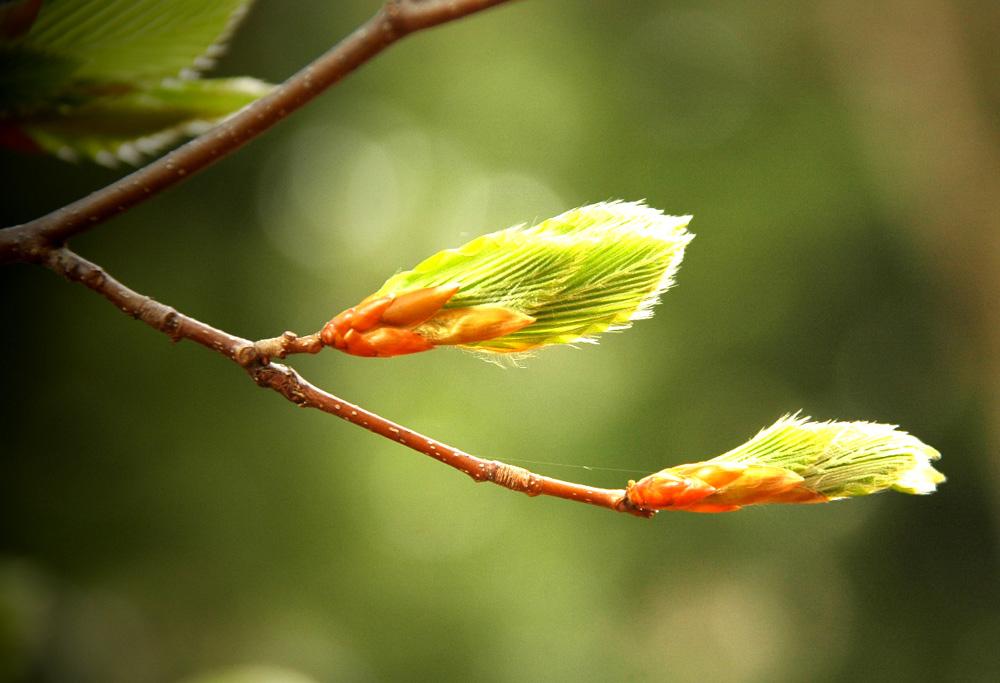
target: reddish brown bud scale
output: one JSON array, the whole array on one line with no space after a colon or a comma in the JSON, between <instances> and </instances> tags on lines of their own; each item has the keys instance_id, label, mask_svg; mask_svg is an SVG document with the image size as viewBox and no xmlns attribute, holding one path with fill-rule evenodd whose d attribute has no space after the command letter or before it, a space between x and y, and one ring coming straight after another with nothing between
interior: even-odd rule
<instances>
[{"instance_id":1,"label":"reddish brown bud scale","mask_svg":"<svg viewBox=\"0 0 1000 683\"><path fill-rule=\"evenodd\" d=\"M381 320L384 324L398 327L405 326L415 326L426 321L440 311L445 304L455 295L460 288L460 284L451 284L411 291L396 295L390 306L384 312Z\"/></svg>"},{"instance_id":2,"label":"reddish brown bud scale","mask_svg":"<svg viewBox=\"0 0 1000 683\"><path fill-rule=\"evenodd\" d=\"M638 482L630 481L627 490L627 496L634 506L646 509L682 509L694 504L716 491L715 487L696 477L683 476L667 470L647 476Z\"/></svg>"},{"instance_id":3,"label":"reddish brown bud scale","mask_svg":"<svg viewBox=\"0 0 1000 683\"><path fill-rule=\"evenodd\" d=\"M338 328L346 332L349 328L359 332L367 331L380 322L383 314L392 305L393 299L390 295L371 300L350 310L341 322Z\"/></svg>"},{"instance_id":4,"label":"reddish brown bud scale","mask_svg":"<svg viewBox=\"0 0 1000 683\"><path fill-rule=\"evenodd\" d=\"M377 350L379 356L395 356L433 350L434 346L418 334L406 329L391 327L379 327L364 335L360 335L368 345Z\"/></svg>"}]
</instances>

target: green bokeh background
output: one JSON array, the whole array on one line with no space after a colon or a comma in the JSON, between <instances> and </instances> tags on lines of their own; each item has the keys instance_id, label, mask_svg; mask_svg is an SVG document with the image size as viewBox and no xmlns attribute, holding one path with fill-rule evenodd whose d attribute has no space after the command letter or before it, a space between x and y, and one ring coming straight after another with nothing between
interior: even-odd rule
<instances>
[{"instance_id":1,"label":"green bokeh background","mask_svg":"<svg viewBox=\"0 0 1000 683\"><path fill-rule=\"evenodd\" d=\"M672 214L694 214L695 241L655 317L593 346L547 350L518 369L500 369L454 349L385 361L332 354L295 358L293 365L320 387L459 448L563 478L610 487L669 465L712 457L742 442L786 412L895 423L941 450L948 482L929 498L889 494L827 505L761 507L723 515L665 513L650 521L482 485L385 439L257 389L238 368L188 341L175 346L86 290L33 266L0 269L5 387L0 424L0 681L307 683L311 681L996 681L1000 671L1000 465L1000 6L993 0L630 3L524 0L406 39L262 138L181 186L75 240L72 246L133 288L232 333L252 338L311 331L423 257L481 234L606 198L641 199ZM282 80L365 20L378 3L260 0L215 73ZM116 179L123 172L3 153L3 225L28 220Z\"/></svg>"}]
</instances>

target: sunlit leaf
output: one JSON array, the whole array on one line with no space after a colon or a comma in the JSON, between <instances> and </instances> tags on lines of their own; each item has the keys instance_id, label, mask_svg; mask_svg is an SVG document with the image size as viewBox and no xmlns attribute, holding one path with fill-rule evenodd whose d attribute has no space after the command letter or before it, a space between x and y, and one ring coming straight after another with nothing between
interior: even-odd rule
<instances>
[{"instance_id":1,"label":"sunlit leaf","mask_svg":"<svg viewBox=\"0 0 1000 683\"><path fill-rule=\"evenodd\" d=\"M633 320L649 317L660 293L669 287L692 235L685 230L690 217L672 217L638 202L606 202L575 209L531 227L519 226L480 237L459 248L441 251L410 270L395 275L362 304L338 316L326 329L332 345L353 352L342 336L351 331L360 348L363 336L386 338L386 353L364 347L364 355L393 355L385 320L376 317L373 307L390 305L387 300L426 291L426 296L440 296L446 287L453 287L432 317L411 319L399 326L435 345L457 345L477 351L504 353L526 351L547 345L594 341L599 333L627 328ZM332 343L338 333L343 343Z\"/></svg>"},{"instance_id":2,"label":"sunlit leaf","mask_svg":"<svg viewBox=\"0 0 1000 683\"><path fill-rule=\"evenodd\" d=\"M713 460L671 467L629 484L628 495L634 505L650 509L675 509L702 512L724 512L747 505L767 503L814 503L870 494L889 489L911 494L929 494L946 478L931 465L941 456L938 451L892 425L864 422L813 422L798 416L785 416L744 444Z\"/></svg>"},{"instance_id":3,"label":"sunlit leaf","mask_svg":"<svg viewBox=\"0 0 1000 683\"><path fill-rule=\"evenodd\" d=\"M748 442L716 459L720 461L774 465L788 469L803 477L803 485L831 499L870 494L887 489L913 494L930 494L945 477L931 466L931 462L940 458L938 451L893 425L867 422L814 422L802 416L785 416L772 426L763 430Z\"/></svg>"}]
</instances>

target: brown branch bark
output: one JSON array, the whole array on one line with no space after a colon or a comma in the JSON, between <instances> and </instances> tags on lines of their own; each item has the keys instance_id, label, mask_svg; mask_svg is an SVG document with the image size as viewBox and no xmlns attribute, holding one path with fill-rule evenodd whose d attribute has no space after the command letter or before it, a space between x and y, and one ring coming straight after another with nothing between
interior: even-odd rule
<instances>
[{"instance_id":1,"label":"brown branch bark","mask_svg":"<svg viewBox=\"0 0 1000 683\"><path fill-rule=\"evenodd\" d=\"M299 340L292 332L274 339L255 342L229 334L181 313L170 307L132 290L112 277L102 268L64 247L48 250L44 265L71 281L80 283L101 295L124 313L164 333L174 341L188 339L228 358L243 367L259 386L273 390L299 406L314 408L343 419L433 458L470 476L475 482L490 482L531 496L544 495L580 502L642 517L652 517L655 512L636 508L627 502L624 489L603 489L547 477L522 468L472 455L407 428L322 390L305 380L293 368L271 362L266 350L272 350L277 357L284 341L295 344Z\"/></svg>"},{"instance_id":2,"label":"brown branch bark","mask_svg":"<svg viewBox=\"0 0 1000 683\"><path fill-rule=\"evenodd\" d=\"M48 247L60 246L73 237L108 220L196 174L258 136L341 80L395 42L415 32L451 21L509 1L508 0L391 0L368 21L319 58L288 79L269 94L195 139L114 183L62 208L28 223L0 230L0 263L29 262L39 263L46 259Z\"/></svg>"}]
</instances>

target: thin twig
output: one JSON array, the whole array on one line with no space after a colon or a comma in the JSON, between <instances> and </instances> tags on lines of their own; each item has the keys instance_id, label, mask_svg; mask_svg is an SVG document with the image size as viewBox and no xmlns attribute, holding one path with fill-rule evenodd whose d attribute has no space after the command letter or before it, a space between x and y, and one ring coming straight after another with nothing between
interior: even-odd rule
<instances>
[{"instance_id":1,"label":"thin twig","mask_svg":"<svg viewBox=\"0 0 1000 683\"><path fill-rule=\"evenodd\" d=\"M319 58L288 79L271 93L179 148L114 183L79 200L28 223L0 230L0 264L18 262L43 262L48 247L64 245L71 238L124 212L201 171L261 134L344 78L392 44L410 34L478 12L510 0L391 0L368 21Z\"/></svg>"},{"instance_id":2,"label":"thin twig","mask_svg":"<svg viewBox=\"0 0 1000 683\"><path fill-rule=\"evenodd\" d=\"M166 334L174 341L188 339L229 358L245 369L258 385L275 391L299 406L315 408L362 427L463 472L477 482L490 482L531 496L544 495L576 501L642 517L652 517L654 512L633 507L627 502L624 489L603 489L547 477L499 461L483 459L442 443L341 399L312 385L290 367L270 362L270 357L261 353L263 349L280 348L282 338L293 343L299 339L290 333L274 339L255 342L226 333L132 290L112 277L102 268L64 247L50 249L44 265L71 281L80 283L104 297L124 313Z\"/></svg>"},{"instance_id":3,"label":"thin twig","mask_svg":"<svg viewBox=\"0 0 1000 683\"><path fill-rule=\"evenodd\" d=\"M490 482L532 496L545 495L584 503L648 518L654 515L655 511L636 508L627 501L625 489L603 489L546 477L525 469L494 460L486 460L454 448L351 404L312 385L291 368L275 363L253 366L247 369L260 386L272 389L301 406L315 408L347 420L461 471L477 482Z\"/></svg>"}]
</instances>

